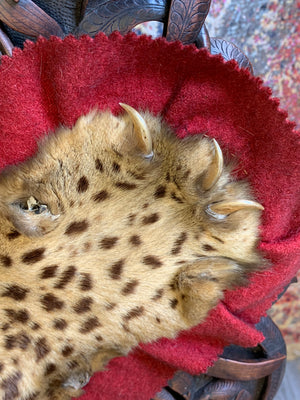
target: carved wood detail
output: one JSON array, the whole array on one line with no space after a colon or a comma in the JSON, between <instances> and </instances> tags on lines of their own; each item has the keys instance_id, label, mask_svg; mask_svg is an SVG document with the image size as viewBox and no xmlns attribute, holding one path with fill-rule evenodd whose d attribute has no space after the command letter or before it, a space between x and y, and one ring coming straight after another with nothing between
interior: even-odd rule
<instances>
[{"instance_id":1,"label":"carved wood detail","mask_svg":"<svg viewBox=\"0 0 300 400\"><path fill-rule=\"evenodd\" d=\"M158 21L163 22L166 17L166 0L99 0L95 6L87 8L84 16L75 33L76 35L87 34L93 36L100 31L109 34L116 30L124 34L130 31L134 27L140 23L148 21Z\"/></svg>"},{"instance_id":2,"label":"carved wood detail","mask_svg":"<svg viewBox=\"0 0 300 400\"><path fill-rule=\"evenodd\" d=\"M210 53L211 51L211 45L209 33L206 27L205 22L202 26L201 30L195 42L195 46L196 44L197 48L201 48L205 47Z\"/></svg>"},{"instance_id":3,"label":"carved wood detail","mask_svg":"<svg viewBox=\"0 0 300 400\"><path fill-rule=\"evenodd\" d=\"M159 393L152 399L150 400L175 400L175 399L171 393L167 390L165 389L161 389L163 390Z\"/></svg>"},{"instance_id":4,"label":"carved wood detail","mask_svg":"<svg viewBox=\"0 0 300 400\"><path fill-rule=\"evenodd\" d=\"M26 35L37 38L40 34L48 39L52 35L63 36L63 32L58 23L41 9L31 0L0 0L0 20L7 24L11 28Z\"/></svg>"},{"instance_id":5,"label":"carved wood detail","mask_svg":"<svg viewBox=\"0 0 300 400\"><path fill-rule=\"evenodd\" d=\"M172 0L166 32L165 33L167 40L171 41L174 40L180 40L184 44L194 43L198 36L207 15L209 11L211 0L205 0L201 1L197 0Z\"/></svg>"},{"instance_id":6,"label":"carved wood detail","mask_svg":"<svg viewBox=\"0 0 300 400\"><path fill-rule=\"evenodd\" d=\"M0 57L2 53L3 54L10 56L12 55L13 44L7 35L0 29Z\"/></svg>"},{"instance_id":7,"label":"carved wood detail","mask_svg":"<svg viewBox=\"0 0 300 400\"><path fill-rule=\"evenodd\" d=\"M85 14L87 5L88 5L88 1L90 0L82 0L82 2L80 12L80 21L82 20Z\"/></svg>"},{"instance_id":8,"label":"carved wood detail","mask_svg":"<svg viewBox=\"0 0 300 400\"><path fill-rule=\"evenodd\" d=\"M253 73L253 68L251 63L248 57L236 46L232 43L222 39L212 38L210 38L211 48L211 53L214 54L221 54L226 61L228 61L232 59L236 60L240 67L248 69L251 73L252 75Z\"/></svg>"}]
</instances>

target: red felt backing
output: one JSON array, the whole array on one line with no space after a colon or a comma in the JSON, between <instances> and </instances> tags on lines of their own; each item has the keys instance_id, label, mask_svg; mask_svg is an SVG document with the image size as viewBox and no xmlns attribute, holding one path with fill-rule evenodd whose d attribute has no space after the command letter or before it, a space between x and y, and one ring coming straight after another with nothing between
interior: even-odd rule
<instances>
[{"instance_id":1,"label":"red felt backing","mask_svg":"<svg viewBox=\"0 0 300 400\"><path fill-rule=\"evenodd\" d=\"M238 68L234 61L226 63L218 56L210 56L206 51L159 39L155 40L130 34L124 37L115 33L108 38L100 33L94 40L86 36L79 39L68 37L63 40L53 37L48 41L42 38L35 44L27 42L23 51L16 49L12 59L3 56L0 70L0 168L22 161L35 153L37 139L62 124L71 126L81 114L86 113L92 108L110 109L115 113L121 112L118 102L124 102L138 109L148 109L156 114L161 113L179 137L201 133L216 138L228 156L238 161L237 178L249 178L257 198L264 206L261 248L273 265L268 271L253 275L249 286L227 293L224 300L211 313L206 322L181 335L175 340L164 339L152 344L142 345L127 357L112 360L106 371L94 375L81 400L147 400L160 389L178 368L194 373L204 372L230 342L244 346L254 346L264 338L254 326L298 270L300 255L300 218L299 185L300 179L299 156L300 152L299 133L294 130L294 125L286 120L287 114L278 109L278 100L272 99L270 89L264 88L261 80Z\"/></svg>"}]
</instances>

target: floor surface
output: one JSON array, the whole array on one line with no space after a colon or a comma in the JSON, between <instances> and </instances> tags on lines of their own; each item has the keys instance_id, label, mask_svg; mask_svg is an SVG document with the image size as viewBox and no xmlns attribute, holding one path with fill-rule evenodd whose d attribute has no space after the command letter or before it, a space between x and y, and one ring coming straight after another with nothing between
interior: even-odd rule
<instances>
[{"instance_id":1,"label":"floor surface","mask_svg":"<svg viewBox=\"0 0 300 400\"><path fill-rule=\"evenodd\" d=\"M300 103L299 91L300 85L300 0L255 0L251 1L245 0L212 0L209 14L207 20L207 25L211 36L226 39L237 45L250 59L254 68L254 74L263 78L266 84L273 89L273 95L281 100L281 106L289 112L289 119L295 121L299 129L300 125L299 115Z\"/></svg>"},{"instance_id":2,"label":"floor surface","mask_svg":"<svg viewBox=\"0 0 300 400\"><path fill-rule=\"evenodd\" d=\"M273 400L300 400L300 358L289 362L288 361L285 375L283 381L279 390L277 394Z\"/></svg>"}]
</instances>

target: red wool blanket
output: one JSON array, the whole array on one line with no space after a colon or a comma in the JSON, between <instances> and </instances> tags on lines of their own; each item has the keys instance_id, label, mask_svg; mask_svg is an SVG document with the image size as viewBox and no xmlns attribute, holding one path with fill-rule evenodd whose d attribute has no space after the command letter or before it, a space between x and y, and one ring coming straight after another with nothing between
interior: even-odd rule
<instances>
[{"instance_id":1,"label":"red wool blanket","mask_svg":"<svg viewBox=\"0 0 300 400\"><path fill-rule=\"evenodd\" d=\"M118 102L124 102L138 109L149 109L155 114L160 113L180 137L202 133L217 139L226 154L238 161L237 178L249 178L259 202L264 205L261 248L273 265L266 272L253 275L249 286L226 293L225 299L211 313L204 323L187 332L183 332L176 340L163 339L153 344L141 345L127 357L111 360L106 371L95 374L81 400L149 400L179 368L194 374L204 372L222 352L224 346L232 343L244 346L254 346L264 339L254 326L297 272L300 258L300 214L299 187L300 177L299 156L300 152L299 133L294 130L294 125L286 120L287 114L278 108L279 101L271 98L270 89L263 87L261 80L238 68L234 61L225 63L219 56L211 56L205 51L175 43L168 43L163 39L154 40L130 34L124 37L114 33L108 38L100 33L95 39L83 37L79 40L68 36L64 41L54 37L49 40L40 39L37 44L25 43L24 51L15 50L13 58L3 57L0 69L0 168L22 161L35 152L37 139L62 124L71 126L78 117L96 106L102 109L110 108L115 114L121 112Z\"/></svg>"}]
</instances>

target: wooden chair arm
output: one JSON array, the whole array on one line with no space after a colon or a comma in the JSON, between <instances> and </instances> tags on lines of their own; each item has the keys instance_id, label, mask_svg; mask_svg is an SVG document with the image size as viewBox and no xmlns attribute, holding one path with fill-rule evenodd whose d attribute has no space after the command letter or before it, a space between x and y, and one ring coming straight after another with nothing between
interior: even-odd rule
<instances>
[{"instance_id":1,"label":"wooden chair arm","mask_svg":"<svg viewBox=\"0 0 300 400\"><path fill-rule=\"evenodd\" d=\"M271 400L278 389L284 374L286 361L286 349L284 341L279 330L269 317L262 319L257 328L263 333L266 338L264 342L255 348L247 349L236 346L229 346L225 349L223 354L206 373L198 376L194 376L179 370L169 382L167 387L155 396L154 400L229 400L233 399L246 400Z\"/></svg>"},{"instance_id":2,"label":"wooden chair arm","mask_svg":"<svg viewBox=\"0 0 300 400\"><path fill-rule=\"evenodd\" d=\"M0 56L3 54L10 56L12 55L13 44L7 35L0 29Z\"/></svg>"},{"instance_id":3,"label":"wooden chair arm","mask_svg":"<svg viewBox=\"0 0 300 400\"><path fill-rule=\"evenodd\" d=\"M0 0L0 20L7 24L11 28L19 32L34 38L36 38L41 35L48 38L52 35L63 36L63 31L57 22L47 14L31 0Z\"/></svg>"}]
</instances>

